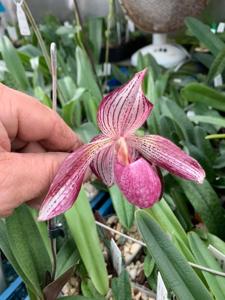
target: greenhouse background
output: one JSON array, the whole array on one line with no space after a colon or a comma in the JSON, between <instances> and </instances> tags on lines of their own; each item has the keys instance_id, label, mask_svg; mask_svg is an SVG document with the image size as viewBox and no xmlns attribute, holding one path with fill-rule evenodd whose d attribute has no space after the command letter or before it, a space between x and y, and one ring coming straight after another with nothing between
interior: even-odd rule
<instances>
[{"instance_id":1,"label":"greenhouse background","mask_svg":"<svg viewBox=\"0 0 225 300\"><path fill-rule=\"evenodd\" d=\"M0 300L163 300L169 299L190 300L225 300L225 18L225 0L51 0L45 1L23 0L1 0L0 5Z\"/></svg>"}]
</instances>

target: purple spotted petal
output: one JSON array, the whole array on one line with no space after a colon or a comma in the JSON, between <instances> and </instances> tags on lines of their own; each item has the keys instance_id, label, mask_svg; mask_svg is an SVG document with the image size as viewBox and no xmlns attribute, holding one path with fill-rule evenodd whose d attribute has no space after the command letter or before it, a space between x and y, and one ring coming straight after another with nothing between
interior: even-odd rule
<instances>
[{"instance_id":1,"label":"purple spotted petal","mask_svg":"<svg viewBox=\"0 0 225 300\"><path fill-rule=\"evenodd\" d=\"M47 195L41 207L39 214L39 221L44 221L52 218L66 211L72 206L76 199L80 190L86 170L95 156L99 151L105 147L110 143L110 139L102 137L99 137L99 139L92 143L84 145L74 152L68 156L62 164L51 185Z\"/></svg>"},{"instance_id":2,"label":"purple spotted petal","mask_svg":"<svg viewBox=\"0 0 225 300\"><path fill-rule=\"evenodd\" d=\"M205 173L202 167L198 162L183 151L173 143L167 139L157 135L148 135L143 137L138 137L134 136L129 139L129 144L131 145L141 153L141 155L154 164L167 170L171 173L186 179L195 181L199 183L203 182L205 177Z\"/></svg>"},{"instance_id":3,"label":"purple spotted petal","mask_svg":"<svg viewBox=\"0 0 225 300\"><path fill-rule=\"evenodd\" d=\"M141 208L145 208L150 207L158 200L159 200L161 195L162 189L161 181L154 167L149 164L145 159L141 158L130 164L125 166L117 162L115 165L115 181L129 202Z\"/></svg>"},{"instance_id":4,"label":"purple spotted petal","mask_svg":"<svg viewBox=\"0 0 225 300\"><path fill-rule=\"evenodd\" d=\"M135 131L137 129L143 124L149 115L153 107L153 106L144 95L142 91L141 85L146 72L145 70L135 74L135 75L128 83L119 88L114 90L103 98L99 108L97 118L99 127L104 134L110 136L123 136Z\"/></svg>"}]
</instances>

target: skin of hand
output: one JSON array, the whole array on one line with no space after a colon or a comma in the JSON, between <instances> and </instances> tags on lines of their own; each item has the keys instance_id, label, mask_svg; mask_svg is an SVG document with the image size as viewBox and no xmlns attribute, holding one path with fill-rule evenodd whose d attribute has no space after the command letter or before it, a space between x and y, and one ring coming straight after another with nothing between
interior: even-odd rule
<instances>
[{"instance_id":1,"label":"skin of hand","mask_svg":"<svg viewBox=\"0 0 225 300\"><path fill-rule=\"evenodd\" d=\"M26 202L35 208L39 208L41 201L46 194L50 184L60 165L67 155L81 145L79 138L65 123L56 113L30 96L12 89L0 83L0 187L0 217L6 217L10 215L15 208Z\"/></svg>"}]
</instances>

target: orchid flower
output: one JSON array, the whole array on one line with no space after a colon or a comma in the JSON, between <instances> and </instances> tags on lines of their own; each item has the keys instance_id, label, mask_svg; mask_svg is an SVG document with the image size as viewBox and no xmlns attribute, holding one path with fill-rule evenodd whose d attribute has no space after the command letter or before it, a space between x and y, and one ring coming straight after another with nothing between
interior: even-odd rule
<instances>
[{"instance_id":1,"label":"orchid flower","mask_svg":"<svg viewBox=\"0 0 225 300\"><path fill-rule=\"evenodd\" d=\"M116 183L129 202L141 208L151 207L155 202L159 200L162 194L162 183L158 171L160 166L171 173L186 179L202 183L205 176L205 172L196 160L192 158L166 138L156 135L136 136L135 132L147 119L153 107L151 103L143 94L141 86L146 70L135 74L135 75L128 83L116 89L104 97L100 105L97 117L98 125L102 133L97 136L88 144L83 145L77 150L68 156L62 164L51 185L48 193L40 209L39 220L47 220L56 216L68 210L74 203L78 195L86 172L89 166L90 166L95 174L108 186Z\"/></svg>"}]
</instances>

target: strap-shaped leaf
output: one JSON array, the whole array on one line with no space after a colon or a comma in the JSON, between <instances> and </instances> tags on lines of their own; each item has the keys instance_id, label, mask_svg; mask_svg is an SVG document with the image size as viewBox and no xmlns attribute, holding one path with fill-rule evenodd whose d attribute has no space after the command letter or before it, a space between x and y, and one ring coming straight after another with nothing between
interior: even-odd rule
<instances>
[{"instance_id":1,"label":"strap-shaped leaf","mask_svg":"<svg viewBox=\"0 0 225 300\"><path fill-rule=\"evenodd\" d=\"M42 237L37 224L33 217L30 209L25 205L23 205L16 209L13 215L12 215L6 219L6 227L8 238L9 245L13 252L17 262L22 271L29 280L28 287L30 287L29 283L30 281L37 291L44 287L46 273L47 271L51 272L51 260L45 243Z\"/></svg>"},{"instance_id":2,"label":"strap-shaped leaf","mask_svg":"<svg viewBox=\"0 0 225 300\"><path fill-rule=\"evenodd\" d=\"M222 270L219 265L218 263L208 250L206 246L196 233L192 232L190 232L188 236L191 249L197 261L197 263L209 268L222 272ZM225 299L225 279L224 277L216 276L207 272L203 272L203 274L208 284L210 289L214 295L217 300L221 300Z\"/></svg>"},{"instance_id":3,"label":"strap-shaped leaf","mask_svg":"<svg viewBox=\"0 0 225 300\"><path fill-rule=\"evenodd\" d=\"M94 285L98 292L102 294L106 294L108 290L108 277L106 269L103 255L101 249L96 227L95 222L92 211L90 207L89 201L84 191L82 189L75 203L72 208L65 213L65 217L70 230L72 236L76 244L79 251L84 264L89 275Z\"/></svg>"},{"instance_id":4,"label":"strap-shaped leaf","mask_svg":"<svg viewBox=\"0 0 225 300\"><path fill-rule=\"evenodd\" d=\"M20 59L16 50L10 41L6 36L2 36L0 40L0 51L5 62L9 72L14 80L16 84L16 87L24 91L29 91L30 87L30 85L26 75L25 70Z\"/></svg>"},{"instance_id":5,"label":"strap-shaped leaf","mask_svg":"<svg viewBox=\"0 0 225 300\"><path fill-rule=\"evenodd\" d=\"M197 83L190 83L182 89L181 94L182 97L188 101L193 102L198 102L222 111L225 111L225 95L218 91L203 84Z\"/></svg>"},{"instance_id":6,"label":"strap-shaped leaf","mask_svg":"<svg viewBox=\"0 0 225 300\"><path fill-rule=\"evenodd\" d=\"M218 197L216 193L206 179L203 184L198 185L191 182L178 179L176 179L179 183L188 199L191 203L195 210L200 216L210 232L215 234L222 238L225 238L225 233L224 229L225 225L225 211L221 205Z\"/></svg>"},{"instance_id":7,"label":"strap-shaped leaf","mask_svg":"<svg viewBox=\"0 0 225 300\"><path fill-rule=\"evenodd\" d=\"M36 280L33 281L33 277L28 277L23 271L23 270L18 263L16 258L9 244L8 236L7 234L7 230L4 221L0 219L0 248L9 261L12 265L16 272L20 275L27 287L29 287L32 292L37 294L41 294L41 291Z\"/></svg>"},{"instance_id":8,"label":"strap-shaped leaf","mask_svg":"<svg viewBox=\"0 0 225 300\"><path fill-rule=\"evenodd\" d=\"M173 235L181 240L182 240L185 245L188 245L187 237L185 232L183 228L174 214L167 203L164 199L162 199L151 208L146 210L162 227L167 233Z\"/></svg>"},{"instance_id":9,"label":"strap-shaped leaf","mask_svg":"<svg viewBox=\"0 0 225 300\"><path fill-rule=\"evenodd\" d=\"M116 185L113 185L109 190L110 194L113 204L113 206L115 210L121 224L127 229L128 229L133 225L134 219L134 213L135 209L134 205L130 204L125 198L119 189Z\"/></svg>"},{"instance_id":10,"label":"strap-shaped leaf","mask_svg":"<svg viewBox=\"0 0 225 300\"><path fill-rule=\"evenodd\" d=\"M187 26L200 42L201 42L215 55L217 55L222 48L224 48L225 45L224 44L216 35L211 32L210 27L204 24L200 21L192 17L188 17L185 22Z\"/></svg>"},{"instance_id":11,"label":"strap-shaped leaf","mask_svg":"<svg viewBox=\"0 0 225 300\"><path fill-rule=\"evenodd\" d=\"M165 233L161 230L159 225L155 222L151 216L145 212L139 209L136 214L137 225L150 253L154 259L166 284L176 295L179 299L186 300L207 300L211 299L210 295L205 287L201 281L196 274L188 264L184 257L180 253L174 246Z\"/></svg>"},{"instance_id":12,"label":"strap-shaped leaf","mask_svg":"<svg viewBox=\"0 0 225 300\"><path fill-rule=\"evenodd\" d=\"M131 290L131 286L129 278L128 272L124 269L121 273L118 278L113 278L112 283L112 292L115 300L132 300Z\"/></svg>"}]
</instances>

